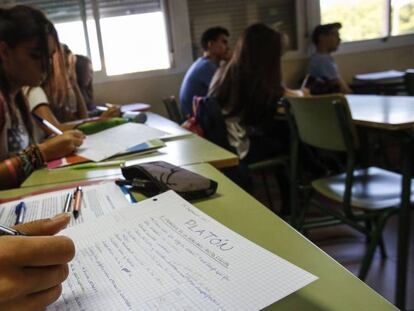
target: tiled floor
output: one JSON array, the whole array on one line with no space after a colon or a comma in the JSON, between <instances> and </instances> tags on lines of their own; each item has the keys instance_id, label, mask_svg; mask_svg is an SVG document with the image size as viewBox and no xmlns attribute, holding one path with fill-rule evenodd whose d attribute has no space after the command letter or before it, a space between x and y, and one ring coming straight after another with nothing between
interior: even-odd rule
<instances>
[{"instance_id":1,"label":"tiled floor","mask_svg":"<svg viewBox=\"0 0 414 311\"><path fill-rule=\"evenodd\" d=\"M314 230L309 233L309 238L322 249L354 274L358 273L359 268L366 245L364 236L347 226L342 225L338 226ZM386 247L388 254L388 258L382 259L378 250L375 256L366 281L368 285L394 304L396 271L396 241L398 226L398 218L394 215L389 221L385 229L384 236ZM414 311L414 213L411 213L410 250L408 275L407 302L406 304L407 310ZM265 205L269 207L262 184L259 178L254 178L255 191L254 196ZM274 206L274 210L278 210L280 203L278 197L277 190L272 190L272 201ZM271 189L277 189L277 185L271 179Z\"/></svg>"}]
</instances>

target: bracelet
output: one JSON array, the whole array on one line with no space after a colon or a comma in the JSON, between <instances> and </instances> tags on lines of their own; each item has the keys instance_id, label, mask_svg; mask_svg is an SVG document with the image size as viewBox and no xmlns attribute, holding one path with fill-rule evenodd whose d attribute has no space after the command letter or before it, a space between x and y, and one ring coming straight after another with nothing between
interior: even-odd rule
<instances>
[{"instance_id":1,"label":"bracelet","mask_svg":"<svg viewBox=\"0 0 414 311\"><path fill-rule=\"evenodd\" d=\"M40 168L44 166L45 165L42 154L41 153L37 145L31 145L20 153L19 156L21 163L20 167L21 169L21 175L22 179L24 179L32 173L34 169Z\"/></svg>"},{"instance_id":2,"label":"bracelet","mask_svg":"<svg viewBox=\"0 0 414 311\"><path fill-rule=\"evenodd\" d=\"M18 178L16 170L11 160L10 159L6 159L5 161L4 159L4 163L7 168L9 173L13 179L13 184L17 184L18 182Z\"/></svg>"}]
</instances>

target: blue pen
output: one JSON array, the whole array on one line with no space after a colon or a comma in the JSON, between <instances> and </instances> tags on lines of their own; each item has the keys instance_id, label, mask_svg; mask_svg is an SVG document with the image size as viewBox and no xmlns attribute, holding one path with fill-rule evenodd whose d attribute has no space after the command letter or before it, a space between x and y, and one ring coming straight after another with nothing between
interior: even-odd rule
<instances>
[{"instance_id":1,"label":"blue pen","mask_svg":"<svg viewBox=\"0 0 414 311\"><path fill-rule=\"evenodd\" d=\"M24 202L23 201L18 204L17 205L15 209L16 218L15 225L17 225L23 223L24 221L25 216L26 212L26 206Z\"/></svg>"}]
</instances>

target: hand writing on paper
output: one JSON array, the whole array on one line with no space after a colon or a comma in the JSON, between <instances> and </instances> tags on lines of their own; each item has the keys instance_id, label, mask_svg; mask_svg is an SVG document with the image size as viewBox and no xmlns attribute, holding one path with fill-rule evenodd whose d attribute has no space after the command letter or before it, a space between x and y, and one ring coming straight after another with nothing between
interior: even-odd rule
<instances>
[{"instance_id":1,"label":"hand writing on paper","mask_svg":"<svg viewBox=\"0 0 414 311\"><path fill-rule=\"evenodd\" d=\"M57 300L61 294L61 284L67 277L69 272L67 263L74 257L75 250L73 242L69 238L61 236L52 236L68 225L70 219L70 215L62 214L52 219L37 221L13 227L31 236L0 236L0 310L16 311L21 310L29 311L34 310L43 310L50 304Z\"/></svg>"},{"instance_id":2,"label":"hand writing on paper","mask_svg":"<svg viewBox=\"0 0 414 311\"><path fill-rule=\"evenodd\" d=\"M61 135L56 136L47 140L41 144L39 144L39 148L42 154L45 161L47 162L51 160L57 159L70 154L78 147L82 145L84 137L85 137L83 133L77 130L71 130L65 132Z\"/></svg>"},{"instance_id":3,"label":"hand writing on paper","mask_svg":"<svg viewBox=\"0 0 414 311\"><path fill-rule=\"evenodd\" d=\"M121 111L120 107L116 106L112 106L107 108L109 109L101 114L101 117L111 118L113 117L117 117L121 116Z\"/></svg>"}]
</instances>

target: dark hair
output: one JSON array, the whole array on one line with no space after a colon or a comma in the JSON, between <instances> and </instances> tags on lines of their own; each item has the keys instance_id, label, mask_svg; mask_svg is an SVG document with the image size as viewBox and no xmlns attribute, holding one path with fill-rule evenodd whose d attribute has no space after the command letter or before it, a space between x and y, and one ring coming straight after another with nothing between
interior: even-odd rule
<instances>
[{"instance_id":1,"label":"dark hair","mask_svg":"<svg viewBox=\"0 0 414 311\"><path fill-rule=\"evenodd\" d=\"M76 55L76 75L79 88L84 98L87 105L88 109L92 108L93 104L93 82L92 80L88 83L84 80L85 72L90 69L88 67L90 63L91 65L91 61L87 56L81 55Z\"/></svg>"},{"instance_id":2,"label":"dark hair","mask_svg":"<svg viewBox=\"0 0 414 311\"><path fill-rule=\"evenodd\" d=\"M24 41L36 38L38 39L41 53L43 67L46 72L50 72L50 65L48 43L48 36L51 35L58 43L58 38L57 33L53 25L41 11L26 5L17 5L9 8L0 8L0 41L5 42L8 46L13 47ZM19 92L16 97L16 104L22 116L30 136L32 136L33 131L31 119L28 107L23 95ZM8 104L10 104L10 86L6 76L0 58L0 88ZM17 122L16 116L12 116L12 122Z\"/></svg>"},{"instance_id":3,"label":"dark hair","mask_svg":"<svg viewBox=\"0 0 414 311\"><path fill-rule=\"evenodd\" d=\"M337 30L338 30L342 27L341 23L331 23L329 24L319 25L315 27L315 28L312 34L312 41L316 46L319 42L319 37L322 35L327 35L331 33L332 31Z\"/></svg>"},{"instance_id":4,"label":"dark hair","mask_svg":"<svg viewBox=\"0 0 414 311\"><path fill-rule=\"evenodd\" d=\"M241 117L241 122L245 125L249 125L254 126L261 122L272 112L277 102L283 94L282 80L281 75L281 61L282 45L281 34L265 25L258 23L250 26L245 30L239 39L232 57L228 64L216 74L211 85L209 95L216 97L220 105L232 116L237 115Z\"/></svg>"},{"instance_id":5,"label":"dark hair","mask_svg":"<svg viewBox=\"0 0 414 311\"><path fill-rule=\"evenodd\" d=\"M204 51L206 51L208 48L208 42L217 40L221 35L229 36L230 35L228 30L225 28L218 26L217 27L213 27L208 29L202 34L201 41L201 45Z\"/></svg>"}]
</instances>

